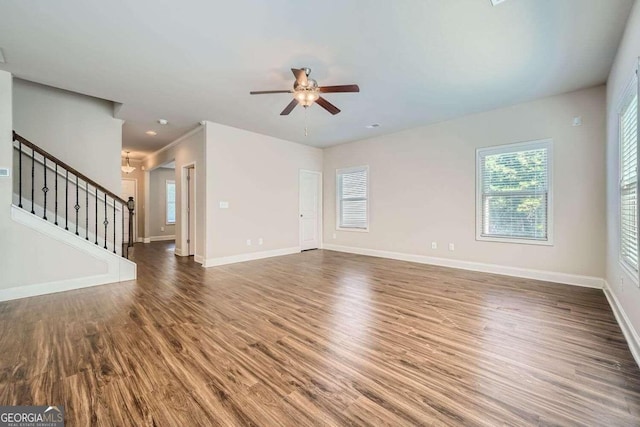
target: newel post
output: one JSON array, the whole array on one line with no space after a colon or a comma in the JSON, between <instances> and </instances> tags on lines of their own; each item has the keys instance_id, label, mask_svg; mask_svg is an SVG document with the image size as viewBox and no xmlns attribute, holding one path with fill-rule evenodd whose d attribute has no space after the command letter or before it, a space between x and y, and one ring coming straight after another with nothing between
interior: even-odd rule
<instances>
[{"instance_id":1,"label":"newel post","mask_svg":"<svg viewBox=\"0 0 640 427\"><path fill-rule=\"evenodd\" d=\"M134 215L135 203L133 197L129 197L127 203L127 207L129 211L129 224L128 243L128 247L133 247L133 219Z\"/></svg>"}]
</instances>

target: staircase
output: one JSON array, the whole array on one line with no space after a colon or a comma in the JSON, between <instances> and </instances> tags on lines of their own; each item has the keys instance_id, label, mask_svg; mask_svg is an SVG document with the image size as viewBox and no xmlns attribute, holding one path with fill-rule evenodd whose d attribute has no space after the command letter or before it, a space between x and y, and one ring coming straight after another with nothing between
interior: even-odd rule
<instances>
[{"instance_id":1,"label":"staircase","mask_svg":"<svg viewBox=\"0 0 640 427\"><path fill-rule=\"evenodd\" d=\"M4 230L9 232L8 241L14 242L15 252L5 252L5 262L12 257L34 257L34 271L18 272L12 269L9 277L0 286L0 301L64 291L104 284L136 279L136 264L128 260L129 248L133 243L125 241L133 213L125 200L13 131L13 197L11 209L11 224L4 224ZM23 235L24 240L16 241L16 235ZM8 243L4 249L11 247Z\"/></svg>"},{"instance_id":2,"label":"staircase","mask_svg":"<svg viewBox=\"0 0 640 427\"><path fill-rule=\"evenodd\" d=\"M112 192L13 131L14 151L14 162L16 173L14 177L14 205L33 214L93 244L128 259L128 249L133 243L124 240L134 211L129 211L127 202Z\"/></svg>"}]
</instances>

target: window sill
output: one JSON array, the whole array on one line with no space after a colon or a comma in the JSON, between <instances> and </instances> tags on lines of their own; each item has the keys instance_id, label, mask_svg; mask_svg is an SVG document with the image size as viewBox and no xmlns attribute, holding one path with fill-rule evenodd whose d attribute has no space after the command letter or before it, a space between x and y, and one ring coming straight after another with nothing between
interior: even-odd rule
<instances>
[{"instance_id":1,"label":"window sill","mask_svg":"<svg viewBox=\"0 0 640 427\"><path fill-rule=\"evenodd\" d=\"M492 237L484 236L476 236L476 241L483 241L503 243L520 244L532 245L543 246L554 246L552 239L544 240L523 239L513 238Z\"/></svg>"},{"instance_id":2,"label":"window sill","mask_svg":"<svg viewBox=\"0 0 640 427\"><path fill-rule=\"evenodd\" d=\"M368 233L369 231L369 229L367 228L363 229L357 228L348 228L336 227L337 232L338 231L355 232L361 232Z\"/></svg>"}]
</instances>

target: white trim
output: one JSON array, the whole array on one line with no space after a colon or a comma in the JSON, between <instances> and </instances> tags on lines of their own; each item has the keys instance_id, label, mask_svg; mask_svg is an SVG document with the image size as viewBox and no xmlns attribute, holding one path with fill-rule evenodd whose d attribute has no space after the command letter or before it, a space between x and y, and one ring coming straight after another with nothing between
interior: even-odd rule
<instances>
[{"instance_id":1,"label":"white trim","mask_svg":"<svg viewBox=\"0 0 640 427\"><path fill-rule=\"evenodd\" d=\"M631 352L638 366L640 366L640 336L629 319L607 281L604 281L604 293L611 307L615 317L622 331Z\"/></svg>"},{"instance_id":2,"label":"white trim","mask_svg":"<svg viewBox=\"0 0 640 427\"><path fill-rule=\"evenodd\" d=\"M175 140L143 158L141 161L144 162L148 161L151 158L161 153L178 144L189 137L195 134L199 131L203 130L203 126L199 124L197 127L179 137Z\"/></svg>"},{"instance_id":3,"label":"white trim","mask_svg":"<svg viewBox=\"0 0 640 427\"><path fill-rule=\"evenodd\" d=\"M137 273L137 268L136 264L122 257L95 245L95 244L86 240L24 210L12 205L11 210L11 217L13 221L17 222L53 239L83 252L92 257L105 263L107 273L90 276L13 287L0 290L0 301L4 301L83 288L87 287L136 279Z\"/></svg>"},{"instance_id":4,"label":"white trim","mask_svg":"<svg viewBox=\"0 0 640 427\"><path fill-rule=\"evenodd\" d=\"M151 236L144 239L144 243L148 243L162 241L166 241L175 240L175 235L163 235L161 236Z\"/></svg>"},{"instance_id":5,"label":"white trim","mask_svg":"<svg viewBox=\"0 0 640 427\"><path fill-rule=\"evenodd\" d=\"M224 265L261 259L286 255L300 253L301 251L299 246L293 247L273 250L249 253L208 259L203 262L203 267L211 267Z\"/></svg>"},{"instance_id":6,"label":"white trim","mask_svg":"<svg viewBox=\"0 0 640 427\"><path fill-rule=\"evenodd\" d=\"M378 250L343 246L324 243L324 249L357 254L412 262L489 273L559 283L599 289L603 289L604 281L602 278L557 272L530 269L467 261L435 257Z\"/></svg>"},{"instance_id":7,"label":"white trim","mask_svg":"<svg viewBox=\"0 0 640 427\"><path fill-rule=\"evenodd\" d=\"M553 219L553 140L549 138L537 140L520 142L497 146L476 148L476 240L493 242L523 244L554 246ZM542 148L547 148L547 238L543 240L512 237L486 236L482 235L483 224L482 221L482 211L483 207L482 198L483 194L482 189L482 178L481 157L489 155L514 152Z\"/></svg>"},{"instance_id":8,"label":"white trim","mask_svg":"<svg viewBox=\"0 0 640 427\"><path fill-rule=\"evenodd\" d=\"M368 165L340 168L336 169L335 177L336 209L336 216L335 221L337 231L351 231L368 233L370 228L370 169ZM341 206L341 201L340 196L341 190L339 187L339 175L342 174L352 172L360 171L365 169L366 173L366 203L367 209L366 214L367 226L364 228L340 227Z\"/></svg>"},{"instance_id":9,"label":"white trim","mask_svg":"<svg viewBox=\"0 0 640 427\"><path fill-rule=\"evenodd\" d=\"M200 264L204 264L204 257L200 255L194 255L194 261Z\"/></svg>"},{"instance_id":10,"label":"white trim","mask_svg":"<svg viewBox=\"0 0 640 427\"><path fill-rule=\"evenodd\" d=\"M180 226L181 236L180 246L186 249L183 256L190 256L191 248L193 248L193 254L195 255L197 244L197 212L197 180L196 176L197 172L197 161L192 161L181 166L180 197L180 212L181 214L179 228ZM194 223L190 225L189 210L189 186L193 184L193 196L194 194L193 209ZM194 242L187 242L190 238L189 226L193 227L194 231ZM192 169L193 174L191 182L187 178L190 169Z\"/></svg>"}]
</instances>

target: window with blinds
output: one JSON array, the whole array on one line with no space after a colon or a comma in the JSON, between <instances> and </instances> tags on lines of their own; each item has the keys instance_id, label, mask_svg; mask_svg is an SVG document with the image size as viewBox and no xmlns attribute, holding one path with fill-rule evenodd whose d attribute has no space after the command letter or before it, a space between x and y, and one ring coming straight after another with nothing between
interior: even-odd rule
<instances>
[{"instance_id":1,"label":"window with blinds","mask_svg":"<svg viewBox=\"0 0 640 427\"><path fill-rule=\"evenodd\" d=\"M166 180L166 224L168 225L175 224L176 220L176 194L175 181L171 180Z\"/></svg>"},{"instance_id":2,"label":"window with blinds","mask_svg":"<svg viewBox=\"0 0 640 427\"><path fill-rule=\"evenodd\" d=\"M368 230L368 166L343 169L338 169L336 173L337 197L337 225L339 229Z\"/></svg>"},{"instance_id":3,"label":"window with blinds","mask_svg":"<svg viewBox=\"0 0 640 427\"><path fill-rule=\"evenodd\" d=\"M551 244L550 226L551 198L551 140L544 140L503 146L477 150L478 187L477 192L477 239L482 240L493 240L528 243Z\"/></svg>"},{"instance_id":4,"label":"window with blinds","mask_svg":"<svg viewBox=\"0 0 640 427\"><path fill-rule=\"evenodd\" d=\"M637 143L638 135L638 96L635 83L632 90L623 102L619 117L620 157L620 208L621 242L620 252L622 263L634 271L638 272L638 217L637 208L638 186L638 173L637 169L638 161Z\"/></svg>"}]
</instances>

